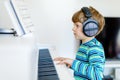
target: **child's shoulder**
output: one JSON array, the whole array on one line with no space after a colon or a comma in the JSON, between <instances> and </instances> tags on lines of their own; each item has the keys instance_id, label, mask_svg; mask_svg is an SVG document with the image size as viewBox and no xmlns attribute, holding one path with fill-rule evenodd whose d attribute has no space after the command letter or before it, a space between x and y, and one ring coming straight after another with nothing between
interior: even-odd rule
<instances>
[{"instance_id":1,"label":"child's shoulder","mask_svg":"<svg viewBox=\"0 0 120 80\"><path fill-rule=\"evenodd\" d=\"M95 38L93 39L86 44L84 45L91 47L89 48L96 47L102 47L102 44Z\"/></svg>"}]
</instances>

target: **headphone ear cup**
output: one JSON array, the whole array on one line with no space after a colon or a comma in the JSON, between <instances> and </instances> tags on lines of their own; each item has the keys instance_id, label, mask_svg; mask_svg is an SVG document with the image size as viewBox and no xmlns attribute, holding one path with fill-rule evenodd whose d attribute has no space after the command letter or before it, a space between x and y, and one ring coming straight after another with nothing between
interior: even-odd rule
<instances>
[{"instance_id":1,"label":"headphone ear cup","mask_svg":"<svg viewBox=\"0 0 120 80\"><path fill-rule=\"evenodd\" d=\"M90 18L91 19L87 19L83 24L83 32L86 36L91 37L97 34L99 29L97 21L94 20Z\"/></svg>"}]
</instances>

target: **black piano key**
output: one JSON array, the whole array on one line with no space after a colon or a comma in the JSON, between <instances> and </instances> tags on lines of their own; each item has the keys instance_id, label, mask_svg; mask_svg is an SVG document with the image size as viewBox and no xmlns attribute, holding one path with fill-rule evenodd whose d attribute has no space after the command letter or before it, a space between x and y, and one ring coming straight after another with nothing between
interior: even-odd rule
<instances>
[{"instance_id":1,"label":"black piano key","mask_svg":"<svg viewBox=\"0 0 120 80\"><path fill-rule=\"evenodd\" d=\"M49 56L51 55L47 53L49 53L49 50L47 49L40 49L39 52L41 53L45 53L43 54L39 54L41 55L45 55Z\"/></svg>"},{"instance_id":2,"label":"black piano key","mask_svg":"<svg viewBox=\"0 0 120 80\"><path fill-rule=\"evenodd\" d=\"M53 62L52 59L45 59L43 60L43 59L39 61L41 62Z\"/></svg>"},{"instance_id":3,"label":"black piano key","mask_svg":"<svg viewBox=\"0 0 120 80\"><path fill-rule=\"evenodd\" d=\"M43 62L53 62L53 60L51 59L41 59L38 61Z\"/></svg>"},{"instance_id":4,"label":"black piano key","mask_svg":"<svg viewBox=\"0 0 120 80\"><path fill-rule=\"evenodd\" d=\"M47 54L43 54L41 55L40 53L40 57L46 56L47 57L51 57L51 56Z\"/></svg>"},{"instance_id":5,"label":"black piano key","mask_svg":"<svg viewBox=\"0 0 120 80\"><path fill-rule=\"evenodd\" d=\"M49 76L56 75L57 77L57 73L55 71L52 71L48 72L43 72L38 75L39 77L44 76Z\"/></svg>"},{"instance_id":6,"label":"black piano key","mask_svg":"<svg viewBox=\"0 0 120 80\"><path fill-rule=\"evenodd\" d=\"M42 57L39 59L49 59L50 58L51 60L51 56L47 57Z\"/></svg>"},{"instance_id":7,"label":"black piano key","mask_svg":"<svg viewBox=\"0 0 120 80\"><path fill-rule=\"evenodd\" d=\"M46 76L38 77L39 79L37 80L59 80L57 76L58 75L49 75L51 76Z\"/></svg>"},{"instance_id":8,"label":"black piano key","mask_svg":"<svg viewBox=\"0 0 120 80\"><path fill-rule=\"evenodd\" d=\"M54 67L53 63L52 65L39 65L38 68L50 67Z\"/></svg>"},{"instance_id":9,"label":"black piano key","mask_svg":"<svg viewBox=\"0 0 120 80\"><path fill-rule=\"evenodd\" d=\"M45 68L41 68L41 69L37 71L41 72L48 71L52 71L55 70L53 71L57 70L53 67L43 67Z\"/></svg>"},{"instance_id":10,"label":"black piano key","mask_svg":"<svg viewBox=\"0 0 120 80\"><path fill-rule=\"evenodd\" d=\"M37 66L42 65L54 65L53 62L41 62L37 64L39 65Z\"/></svg>"},{"instance_id":11,"label":"black piano key","mask_svg":"<svg viewBox=\"0 0 120 80\"><path fill-rule=\"evenodd\" d=\"M52 60L51 57L42 57L40 58L38 59L40 60Z\"/></svg>"},{"instance_id":12,"label":"black piano key","mask_svg":"<svg viewBox=\"0 0 120 80\"><path fill-rule=\"evenodd\" d=\"M53 75L53 74L45 74L45 72L49 72L47 73L52 72L54 72L54 76L55 75L57 75L57 74L56 70L47 70L49 71L45 70L47 71L38 71L38 73L41 73L39 75L43 74L41 75Z\"/></svg>"}]
</instances>

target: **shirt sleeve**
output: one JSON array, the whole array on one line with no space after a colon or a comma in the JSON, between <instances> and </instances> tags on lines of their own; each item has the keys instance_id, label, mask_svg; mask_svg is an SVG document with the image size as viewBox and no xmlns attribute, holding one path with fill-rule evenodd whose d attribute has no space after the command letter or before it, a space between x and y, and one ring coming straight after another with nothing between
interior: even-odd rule
<instances>
[{"instance_id":1,"label":"shirt sleeve","mask_svg":"<svg viewBox=\"0 0 120 80\"><path fill-rule=\"evenodd\" d=\"M103 76L103 71L105 62L104 51L103 49L100 49L96 47L92 48L88 51L88 60L90 61L86 62L77 60L74 60L72 66L71 67L72 69L80 74L85 76L92 80L102 80Z\"/></svg>"}]
</instances>

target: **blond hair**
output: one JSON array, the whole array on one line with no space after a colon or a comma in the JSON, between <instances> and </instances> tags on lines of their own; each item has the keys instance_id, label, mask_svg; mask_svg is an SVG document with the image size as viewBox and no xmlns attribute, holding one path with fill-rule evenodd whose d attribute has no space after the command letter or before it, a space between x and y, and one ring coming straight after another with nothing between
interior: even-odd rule
<instances>
[{"instance_id":1,"label":"blond hair","mask_svg":"<svg viewBox=\"0 0 120 80\"><path fill-rule=\"evenodd\" d=\"M92 15L92 18L98 22L99 29L97 35L103 30L105 23L105 19L104 18L97 10L90 6L89 9ZM75 23L78 22L82 23L87 19L82 11L83 10L81 10L77 11L72 17L72 21Z\"/></svg>"}]
</instances>

